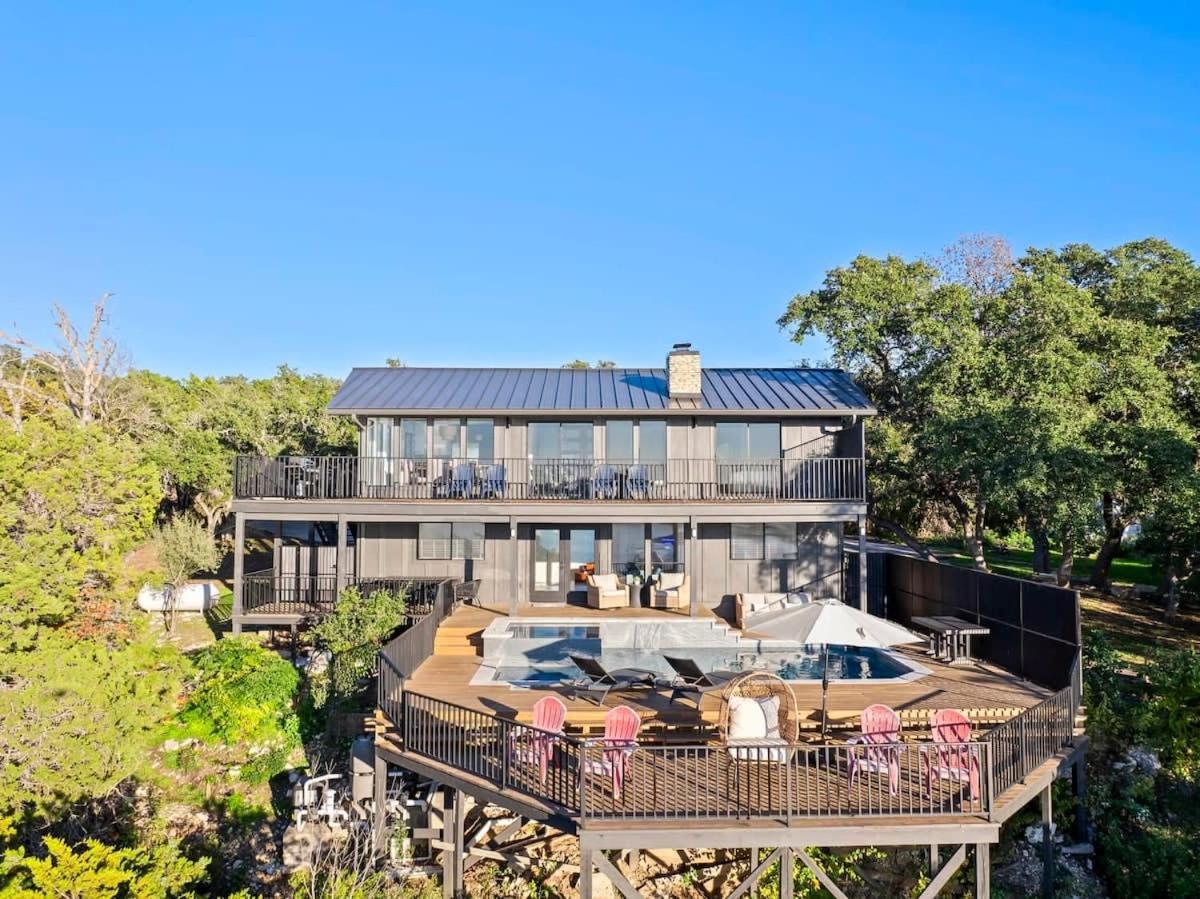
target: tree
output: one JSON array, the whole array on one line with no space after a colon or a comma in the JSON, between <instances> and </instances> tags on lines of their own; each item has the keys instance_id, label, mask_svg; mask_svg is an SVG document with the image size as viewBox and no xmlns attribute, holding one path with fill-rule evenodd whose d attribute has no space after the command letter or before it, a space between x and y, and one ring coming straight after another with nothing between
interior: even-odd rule
<instances>
[{"instance_id":1,"label":"tree","mask_svg":"<svg viewBox=\"0 0 1200 899\"><path fill-rule=\"evenodd\" d=\"M591 369L611 369L617 367L614 361L600 359L594 364L582 359L576 359L563 364L562 368L567 369L578 369L582 370Z\"/></svg>"},{"instance_id":2,"label":"tree","mask_svg":"<svg viewBox=\"0 0 1200 899\"><path fill-rule=\"evenodd\" d=\"M79 332L64 309L57 304L53 307L56 327L60 336L59 344L53 348L38 347L16 334L0 331L0 339L29 354L29 365L52 375L56 389L51 390L32 384L23 366L15 375L12 369L0 368L1 384L6 392L35 397L43 401L61 403L81 426L105 419L112 413L113 384L124 364L116 343L107 333L107 305L113 294L107 293L94 303L89 327L84 334Z\"/></svg>"},{"instance_id":3,"label":"tree","mask_svg":"<svg viewBox=\"0 0 1200 899\"><path fill-rule=\"evenodd\" d=\"M215 569L221 560L209 531L195 522L182 516L173 518L158 529L155 535L155 545L160 565L163 569L167 599L165 614L168 631L174 631L179 593L191 578L200 571Z\"/></svg>"}]
</instances>

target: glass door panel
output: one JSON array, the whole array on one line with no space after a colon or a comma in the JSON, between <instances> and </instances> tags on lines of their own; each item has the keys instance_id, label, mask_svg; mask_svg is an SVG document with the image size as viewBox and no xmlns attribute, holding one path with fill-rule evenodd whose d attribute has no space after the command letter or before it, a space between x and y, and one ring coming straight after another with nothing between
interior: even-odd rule
<instances>
[{"instance_id":1,"label":"glass door panel","mask_svg":"<svg viewBox=\"0 0 1200 899\"><path fill-rule=\"evenodd\" d=\"M562 545L560 529L556 528L536 528L533 532L532 561L532 583L531 600L536 601L561 601L564 597L561 587L562 565Z\"/></svg>"}]
</instances>

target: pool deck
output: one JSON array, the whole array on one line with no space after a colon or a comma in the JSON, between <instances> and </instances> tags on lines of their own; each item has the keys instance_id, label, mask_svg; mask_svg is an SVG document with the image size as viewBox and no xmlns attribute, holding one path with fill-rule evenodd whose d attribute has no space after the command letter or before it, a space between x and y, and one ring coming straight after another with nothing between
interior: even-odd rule
<instances>
[{"instance_id":1,"label":"pool deck","mask_svg":"<svg viewBox=\"0 0 1200 899\"><path fill-rule=\"evenodd\" d=\"M829 718L832 730L857 728L861 710L874 703L885 703L900 713L906 730L922 731L934 709L948 708L962 709L980 728L999 724L1049 696L1051 692L984 663L951 667L931 659L922 649L900 648L898 654L928 668L930 673L916 680L898 683L834 683L829 688ZM575 605L525 606L514 614L470 605L459 608L438 628L434 653L407 682L410 691L528 723L534 703L551 690L539 689L513 689L506 685L469 685L481 664L481 632L500 616L526 620L567 618L585 623L617 618L687 618L687 613L643 608L599 611ZM717 693L709 693L698 711L690 702L669 702L669 690L611 692L603 707L582 699L570 700L566 690L553 690L568 706L567 730L587 734L601 729L607 708L626 704L642 715L643 725L652 735L671 742L704 739L716 724L720 703ZM818 739L821 697L820 682L791 682L808 736ZM703 610L702 615L716 617L711 611Z\"/></svg>"}]
</instances>

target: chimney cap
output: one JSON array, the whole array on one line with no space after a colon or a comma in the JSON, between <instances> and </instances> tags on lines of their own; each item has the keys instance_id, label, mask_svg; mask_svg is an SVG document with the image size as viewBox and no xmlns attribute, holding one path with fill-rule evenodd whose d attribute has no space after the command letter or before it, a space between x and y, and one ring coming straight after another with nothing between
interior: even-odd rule
<instances>
[{"instance_id":1,"label":"chimney cap","mask_svg":"<svg viewBox=\"0 0 1200 899\"><path fill-rule=\"evenodd\" d=\"M692 347L691 342L679 342L672 345L672 352L696 352Z\"/></svg>"}]
</instances>

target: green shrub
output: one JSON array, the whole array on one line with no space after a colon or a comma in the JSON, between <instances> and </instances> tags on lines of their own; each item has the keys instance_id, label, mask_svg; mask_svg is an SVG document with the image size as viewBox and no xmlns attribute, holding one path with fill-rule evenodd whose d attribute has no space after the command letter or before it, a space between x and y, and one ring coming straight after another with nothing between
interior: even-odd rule
<instances>
[{"instance_id":1,"label":"green shrub","mask_svg":"<svg viewBox=\"0 0 1200 899\"><path fill-rule=\"evenodd\" d=\"M1148 740L1161 751L1164 764L1175 774L1192 780L1200 768L1200 654L1194 650L1173 650L1156 653L1146 671L1150 697L1145 709L1145 724Z\"/></svg>"},{"instance_id":2,"label":"green shrub","mask_svg":"<svg viewBox=\"0 0 1200 899\"><path fill-rule=\"evenodd\" d=\"M365 594L354 586L341 591L334 612L313 628L312 635L316 645L331 652L330 689L334 696L346 696L353 692L358 683L371 672L378 649L404 623L407 604L406 592L380 590Z\"/></svg>"},{"instance_id":3,"label":"green shrub","mask_svg":"<svg viewBox=\"0 0 1200 899\"><path fill-rule=\"evenodd\" d=\"M300 677L292 664L248 638L232 638L223 640L199 652L194 660L199 678L178 718L188 734L209 742L218 741L227 743L276 742L295 745L298 740L298 725L294 708Z\"/></svg>"}]
</instances>

